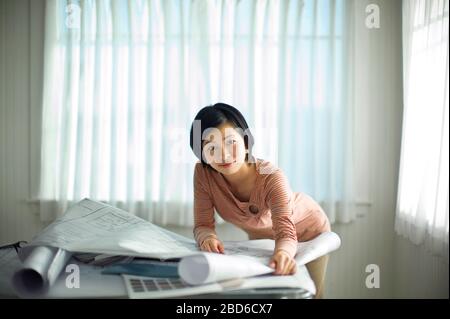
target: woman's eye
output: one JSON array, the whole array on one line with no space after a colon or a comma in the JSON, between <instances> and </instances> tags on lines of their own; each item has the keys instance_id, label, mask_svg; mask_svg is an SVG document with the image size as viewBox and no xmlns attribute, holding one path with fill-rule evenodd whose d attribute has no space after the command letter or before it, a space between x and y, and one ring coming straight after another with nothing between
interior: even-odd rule
<instances>
[{"instance_id":1,"label":"woman's eye","mask_svg":"<svg viewBox=\"0 0 450 319\"><path fill-rule=\"evenodd\" d=\"M230 145L235 143L237 141L235 140L230 140L226 142L228 143L226 144Z\"/></svg>"}]
</instances>

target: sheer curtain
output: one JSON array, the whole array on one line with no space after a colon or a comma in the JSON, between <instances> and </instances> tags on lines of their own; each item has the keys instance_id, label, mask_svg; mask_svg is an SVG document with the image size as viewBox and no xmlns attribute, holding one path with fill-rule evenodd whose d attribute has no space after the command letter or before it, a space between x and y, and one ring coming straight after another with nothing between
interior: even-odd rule
<instances>
[{"instance_id":1,"label":"sheer curtain","mask_svg":"<svg viewBox=\"0 0 450 319\"><path fill-rule=\"evenodd\" d=\"M448 263L449 215L449 116L448 83L449 71L448 60L449 0L410 0L403 2L404 66L404 117L399 187L397 211L395 228L398 233L408 238L416 244L425 243L426 247L435 253L446 257Z\"/></svg>"},{"instance_id":2,"label":"sheer curtain","mask_svg":"<svg viewBox=\"0 0 450 319\"><path fill-rule=\"evenodd\" d=\"M351 8L353 1L336 0L306 1L245 0L191 1L174 0L100 1L62 1L48 0L46 8L46 30L40 199L42 220L51 220L73 202L85 197L108 202L159 224L192 225L193 168L196 160L189 147L189 129L193 118L201 107L221 101L238 107L247 119L255 137L254 156L272 161L285 171L294 190L308 193L323 204L332 221L351 221L354 217L351 209L352 153L352 134L351 129L352 105L348 96L351 80L347 61L352 58L349 51L351 28Z\"/></svg>"},{"instance_id":3,"label":"sheer curtain","mask_svg":"<svg viewBox=\"0 0 450 319\"><path fill-rule=\"evenodd\" d=\"M262 105L269 109L276 104L278 143L278 164L287 173L293 190L306 192L319 202L327 213L331 222L351 222L355 217L355 211L353 207L353 143L352 64L352 53L354 48L353 29L353 1L305 1L301 12L294 23L281 24L281 31L287 36L280 38L278 74L273 76L274 81L278 81L278 95L271 100L269 90L262 90L261 100L255 105ZM289 9L289 16L293 15Z\"/></svg>"}]
</instances>

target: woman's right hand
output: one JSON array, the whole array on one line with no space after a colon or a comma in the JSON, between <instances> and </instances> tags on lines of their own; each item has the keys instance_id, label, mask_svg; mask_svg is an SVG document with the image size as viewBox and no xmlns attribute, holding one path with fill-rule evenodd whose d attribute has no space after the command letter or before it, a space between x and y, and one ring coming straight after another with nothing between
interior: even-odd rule
<instances>
[{"instance_id":1,"label":"woman's right hand","mask_svg":"<svg viewBox=\"0 0 450 319\"><path fill-rule=\"evenodd\" d=\"M202 251L218 253L224 254L224 247L222 242L216 238L214 237L210 237L205 239L200 247L200 248Z\"/></svg>"}]
</instances>

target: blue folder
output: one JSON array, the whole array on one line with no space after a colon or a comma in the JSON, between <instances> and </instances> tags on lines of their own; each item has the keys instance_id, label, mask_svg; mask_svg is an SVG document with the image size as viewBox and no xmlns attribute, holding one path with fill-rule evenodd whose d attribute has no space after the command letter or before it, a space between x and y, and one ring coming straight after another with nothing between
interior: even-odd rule
<instances>
[{"instance_id":1,"label":"blue folder","mask_svg":"<svg viewBox=\"0 0 450 319\"><path fill-rule=\"evenodd\" d=\"M131 262L127 263L118 263L108 266L104 267L102 274L126 274L140 276L152 277L175 278L179 278L178 271L178 262L143 259L136 259Z\"/></svg>"}]
</instances>

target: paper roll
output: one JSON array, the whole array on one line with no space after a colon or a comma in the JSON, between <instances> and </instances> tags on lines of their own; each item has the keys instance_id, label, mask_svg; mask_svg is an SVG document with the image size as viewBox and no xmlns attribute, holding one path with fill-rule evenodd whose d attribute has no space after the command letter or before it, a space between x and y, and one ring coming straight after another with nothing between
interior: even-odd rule
<instances>
[{"instance_id":1,"label":"paper roll","mask_svg":"<svg viewBox=\"0 0 450 319\"><path fill-rule=\"evenodd\" d=\"M18 295L25 298L38 297L44 296L48 292L49 288L53 285L71 256L71 253L65 250L51 247L39 246L38 247L22 248L25 250L22 254L22 267L15 272L12 279L12 285Z\"/></svg>"},{"instance_id":2,"label":"paper roll","mask_svg":"<svg viewBox=\"0 0 450 319\"><path fill-rule=\"evenodd\" d=\"M188 256L181 259L178 269L179 274L182 279L189 284L194 285L199 285L239 278L250 277L270 273L275 270L250 257L244 256L237 256L225 255L214 253L206 253Z\"/></svg>"}]
</instances>

